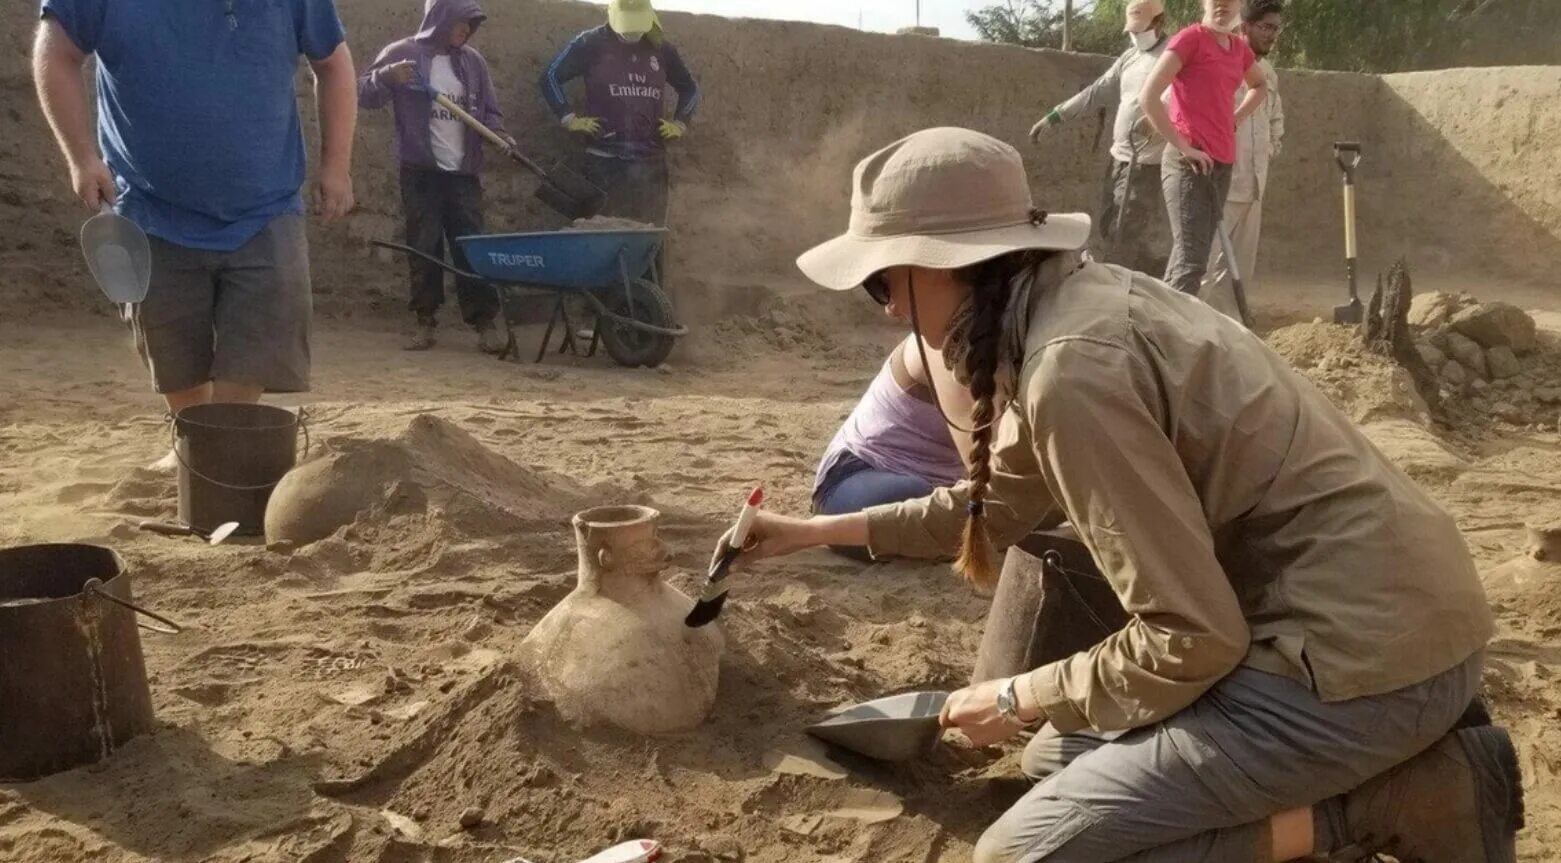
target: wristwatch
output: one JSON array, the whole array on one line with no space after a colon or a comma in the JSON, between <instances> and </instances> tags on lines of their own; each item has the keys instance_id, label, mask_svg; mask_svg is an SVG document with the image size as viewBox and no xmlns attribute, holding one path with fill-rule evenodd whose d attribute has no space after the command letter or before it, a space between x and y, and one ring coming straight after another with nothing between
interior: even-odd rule
<instances>
[{"instance_id":1,"label":"wristwatch","mask_svg":"<svg viewBox=\"0 0 1561 863\"><path fill-rule=\"evenodd\" d=\"M1015 724L1022 725L1026 724L1019 718L1019 708L1017 690L1018 676L1008 679L1000 688L997 694L997 708L1000 715L1005 719Z\"/></svg>"}]
</instances>

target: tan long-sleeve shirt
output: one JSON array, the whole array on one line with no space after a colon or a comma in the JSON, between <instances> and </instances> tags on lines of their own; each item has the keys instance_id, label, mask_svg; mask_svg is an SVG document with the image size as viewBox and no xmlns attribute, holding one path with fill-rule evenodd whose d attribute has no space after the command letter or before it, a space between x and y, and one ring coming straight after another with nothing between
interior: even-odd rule
<instances>
[{"instance_id":1,"label":"tan long-sleeve shirt","mask_svg":"<svg viewBox=\"0 0 1561 863\"><path fill-rule=\"evenodd\" d=\"M1036 287L1018 393L998 429L987 512L994 541L1006 547L1039 525L1072 522L1129 615L1128 625L1089 651L1036 669L1032 682L1050 722L1064 734L1087 726L1106 731L1150 725L1184 708L1240 664L1294 677L1330 701L1386 692L1424 680L1466 659L1486 643L1494 627L1476 571L1455 522L1370 443L1344 414L1256 336L1199 301L1120 268L1089 264L1050 288ZM965 515L966 490L962 485L919 500L869 510L870 549L877 555L945 556L954 550Z\"/></svg>"}]
</instances>

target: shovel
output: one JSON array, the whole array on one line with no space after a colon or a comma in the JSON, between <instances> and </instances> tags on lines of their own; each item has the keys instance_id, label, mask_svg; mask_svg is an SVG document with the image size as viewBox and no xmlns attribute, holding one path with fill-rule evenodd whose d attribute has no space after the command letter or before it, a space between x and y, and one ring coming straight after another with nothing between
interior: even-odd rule
<instances>
[{"instance_id":1,"label":"shovel","mask_svg":"<svg viewBox=\"0 0 1561 863\"><path fill-rule=\"evenodd\" d=\"M209 532L185 525L168 522L144 521L138 524L140 530L167 536L197 536L206 540L209 545L214 546L221 544L238 529L239 523L235 521L226 522Z\"/></svg>"},{"instance_id":2,"label":"shovel","mask_svg":"<svg viewBox=\"0 0 1561 863\"><path fill-rule=\"evenodd\" d=\"M591 218L600 211L606 200L606 193L587 179L566 168L558 167L551 173L545 171L534 161L517 151L506 141L444 95L431 91L434 101L543 181L536 191L535 196L554 210L571 219Z\"/></svg>"},{"instance_id":3,"label":"shovel","mask_svg":"<svg viewBox=\"0 0 1561 863\"><path fill-rule=\"evenodd\" d=\"M1346 266L1349 300L1347 304L1335 307L1333 311L1335 324L1359 324L1363 318L1363 308L1358 295L1357 282L1357 250L1355 191L1355 173L1361 159L1361 145L1356 142L1336 142L1333 146L1335 159L1343 172L1346 251Z\"/></svg>"},{"instance_id":4,"label":"shovel","mask_svg":"<svg viewBox=\"0 0 1561 863\"><path fill-rule=\"evenodd\" d=\"M142 302L148 293L151 268L151 256L147 236L135 223L113 211L109 204L104 204L98 214L88 219L81 228L80 243L90 272L107 298L128 313L128 307Z\"/></svg>"}]
</instances>

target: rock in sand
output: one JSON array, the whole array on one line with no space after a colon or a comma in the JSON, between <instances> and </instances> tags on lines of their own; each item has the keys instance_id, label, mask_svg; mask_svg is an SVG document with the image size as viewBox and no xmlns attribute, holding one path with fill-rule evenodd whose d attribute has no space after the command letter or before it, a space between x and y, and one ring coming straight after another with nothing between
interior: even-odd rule
<instances>
[{"instance_id":1,"label":"rock in sand","mask_svg":"<svg viewBox=\"0 0 1561 863\"><path fill-rule=\"evenodd\" d=\"M1515 377L1521 373L1522 368L1512 348L1505 345L1499 345L1486 351L1486 361L1489 372L1492 379L1505 379Z\"/></svg>"},{"instance_id":2,"label":"rock in sand","mask_svg":"<svg viewBox=\"0 0 1561 863\"><path fill-rule=\"evenodd\" d=\"M1507 346L1519 354L1533 349L1537 345L1536 325L1533 319L1520 309L1507 303L1497 301L1485 303L1459 311L1451 317L1449 324L1455 331L1472 339L1485 347Z\"/></svg>"}]
</instances>

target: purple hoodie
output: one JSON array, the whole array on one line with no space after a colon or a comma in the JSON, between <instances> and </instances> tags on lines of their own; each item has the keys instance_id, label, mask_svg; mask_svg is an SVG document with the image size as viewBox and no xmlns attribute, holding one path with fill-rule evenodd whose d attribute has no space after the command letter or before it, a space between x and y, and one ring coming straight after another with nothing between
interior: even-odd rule
<instances>
[{"instance_id":1,"label":"purple hoodie","mask_svg":"<svg viewBox=\"0 0 1561 863\"><path fill-rule=\"evenodd\" d=\"M504 136L503 120L485 59L468 44L456 49L443 48L446 28L460 21L470 21L474 33L485 16L476 0L427 0L421 27L415 36L389 44L358 80L359 107L370 109L392 104L395 120L395 152L403 165L437 170L430 140L430 115L433 102L429 93L413 84L396 88L383 79L384 68L403 60L415 61L419 80L428 81L433 58L440 53L450 54L454 73L464 85L467 94L461 106L491 129ZM482 167L484 140L474 132L465 135L465 155L459 173L476 175Z\"/></svg>"}]
</instances>

